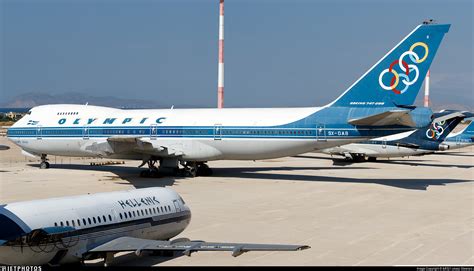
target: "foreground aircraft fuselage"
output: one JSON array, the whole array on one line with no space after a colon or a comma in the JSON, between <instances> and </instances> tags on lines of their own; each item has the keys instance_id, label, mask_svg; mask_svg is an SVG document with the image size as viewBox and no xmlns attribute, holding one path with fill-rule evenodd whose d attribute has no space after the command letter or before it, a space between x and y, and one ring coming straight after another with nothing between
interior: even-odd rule
<instances>
[{"instance_id":1,"label":"foreground aircraft fuselage","mask_svg":"<svg viewBox=\"0 0 474 271\"><path fill-rule=\"evenodd\" d=\"M412 105L444 35L449 29L449 25L422 24L416 28L363 75L332 103L323 107L267 109L177 109L155 110L126 110L84 105L46 105L33 108L27 115L8 130L8 137L26 152L44 157L48 155L105 157L139 159L145 162L160 161L160 166L176 167L179 160L192 166L197 162L226 159L239 160L268 159L293 155L397 133L424 126L430 122L431 110L415 109Z\"/></svg>"},{"instance_id":2,"label":"foreground aircraft fuselage","mask_svg":"<svg viewBox=\"0 0 474 271\"><path fill-rule=\"evenodd\" d=\"M267 251L291 251L310 248L306 246L289 245L221 243L198 241L191 241L185 238L167 241L182 232L190 224L191 214L190 209L175 191L165 188L146 188L141 189L37 200L0 205L0 264L17 265L40 265L49 264L54 265L77 262L86 259L104 257L107 263L111 262L114 253L132 251L139 255L146 251L163 252L181 252L188 256L197 251L232 251L235 257L245 252L254 250Z\"/></svg>"}]
</instances>

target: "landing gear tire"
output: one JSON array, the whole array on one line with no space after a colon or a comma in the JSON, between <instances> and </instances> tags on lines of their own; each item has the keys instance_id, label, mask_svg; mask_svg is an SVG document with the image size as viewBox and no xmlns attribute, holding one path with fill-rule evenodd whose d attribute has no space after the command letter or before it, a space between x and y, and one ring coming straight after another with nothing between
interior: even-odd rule
<instances>
[{"instance_id":1,"label":"landing gear tire","mask_svg":"<svg viewBox=\"0 0 474 271\"><path fill-rule=\"evenodd\" d=\"M377 158L375 157L368 157L368 159L366 159L370 162L376 162Z\"/></svg>"},{"instance_id":2,"label":"landing gear tire","mask_svg":"<svg viewBox=\"0 0 474 271\"><path fill-rule=\"evenodd\" d=\"M352 158L353 161L356 162L365 162L366 160L365 156L360 154L351 154Z\"/></svg>"},{"instance_id":3,"label":"landing gear tire","mask_svg":"<svg viewBox=\"0 0 474 271\"><path fill-rule=\"evenodd\" d=\"M48 160L47 158L47 154L42 154L41 157L40 169L46 169L50 167L50 164L46 161Z\"/></svg>"},{"instance_id":4,"label":"landing gear tire","mask_svg":"<svg viewBox=\"0 0 474 271\"><path fill-rule=\"evenodd\" d=\"M186 177L196 177L197 175L197 168L195 167L191 167L187 169L185 169L186 171Z\"/></svg>"},{"instance_id":5,"label":"landing gear tire","mask_svg":"<svg viewBox=\"0 0 474 271\"><path fill-rule=\"evenodd\" d=\"M204 163L199 163L197 166L197 176L211 176L213 173L212 169L206 164Z\"/></svg>"}]
</instances>

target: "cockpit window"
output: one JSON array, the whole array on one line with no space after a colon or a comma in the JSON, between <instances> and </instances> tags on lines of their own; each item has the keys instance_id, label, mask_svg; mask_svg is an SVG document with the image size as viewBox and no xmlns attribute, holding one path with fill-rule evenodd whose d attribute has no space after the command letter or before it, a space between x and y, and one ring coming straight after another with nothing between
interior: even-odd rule
<instances>
[{"instance_id":1,"label":"cockpit window","mask_svg":"<svg viewBox=\"0 0 474 271\"><path fill-rule=\"evenodd\" d=\"M6 216L2 214L0 214L0 240L10 240L20 236L25 233L18 224Z\"/></svg>"},{"instance_id":2,"label":"cockpit window","mask_svg":"<svg viewBox=\"0 0 474 271\"><path fill-rule=\"evenodd\" d=\"M30 109L27 113L27 115L31 115L31 111Z\"/></svg>"}]
</instances>

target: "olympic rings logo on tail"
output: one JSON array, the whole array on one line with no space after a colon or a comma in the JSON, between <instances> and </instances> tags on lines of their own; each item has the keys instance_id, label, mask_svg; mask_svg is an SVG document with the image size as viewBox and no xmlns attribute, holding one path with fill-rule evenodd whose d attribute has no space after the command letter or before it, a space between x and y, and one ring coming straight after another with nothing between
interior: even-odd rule
<instances>
[{"instance_id":1,"label":"olympic rings logo on tail","mask_svg":"<svg viewBox=\"0 0 474 271\"><path fill-rule=\"evenodd\" d=\"M440 121L442 122L434 123L432 125L426 132L426 134L427 138L432 139L437 139L443 134L445 130L443 127L446 122L444 121Z\"/></svg>"},{"instance_id":2,"label":"olympic rings logo on tail","mask_svg":"<svg viewBox=\"0 0 474 271\"><path fill-rule=\"evenodd\" d=\"M413 64L409 64L404 60L407 55L411 62L416 64L424 62L427 58L429 53L428 44L421 42L416 42L411 46L409 50L404 52L399 58L399 59L392 62L388 68L382 71L379 76L379 85L385 90L390 90L397 94L402 94L406 92L410 86L414 84L418 80L419 76L419 70L417 66ZM388 73L392 74L392 77L390 81L390 85L388 86L383 83L383 76ZM414 49L419 46L423 47L425 52L421 59L418 54L414 52ZM402 82L405 86L401 89L396 89ZM401 71L400 73L395 70L397 64ZM411 80L410 81L410 77L413 73L415 74Z\"/></svg>"}]
</instances>

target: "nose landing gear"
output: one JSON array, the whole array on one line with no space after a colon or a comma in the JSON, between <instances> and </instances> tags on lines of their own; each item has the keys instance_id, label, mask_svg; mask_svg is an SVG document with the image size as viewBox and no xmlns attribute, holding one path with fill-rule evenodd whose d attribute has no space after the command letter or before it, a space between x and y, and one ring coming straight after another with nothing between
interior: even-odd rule
<instances>
[{"instance_id":1,"label":"nose landing gear","mask_svg":"<svg viewBox=\"0 0 474 271\"><path fill-rule=\"evenodd\" d=\"M47 162L48 161L47 156L46 154L42 154L41 157L40 169L46 169L50 168L50 164L51 163Z\"/></svg>"}]
</instances>

